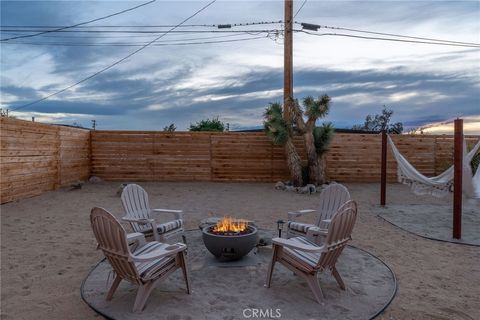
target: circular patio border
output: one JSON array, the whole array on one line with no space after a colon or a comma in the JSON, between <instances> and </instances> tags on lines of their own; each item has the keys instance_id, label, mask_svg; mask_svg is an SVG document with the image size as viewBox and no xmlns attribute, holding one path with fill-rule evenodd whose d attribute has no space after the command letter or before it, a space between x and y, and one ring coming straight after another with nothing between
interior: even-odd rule
<instances>
[{"instance_id":1,"label":"circular patio border","mask_svg":"<svg viewBox=\"0 0 480 320\"><path fill-rule=\"evenodd\" d=\"M434 241L449 243L460 245L478 247L480 247L480 244L453 239L448 239L437 237L430 235L420 233L410 229L406 227L401 223L394 221L388 217L385 213L380 212L382 208L377 207L374 211L375 216L382 219L382 220L387 222L393 226L403 231L416 236L426 239Z\"/></svg>"},{"instance_id":2,"label":"circular patio border","mask_svg":"<svg viewBox=\"0 0 480 320\"><path fill-rule=\"evenodd\" d=\"M388 307L391 303L395 297L398 291L398 282L395 274L388 264L376 256L365 250L356 246L348 245L348 246L364 253L372 257L387 269L391 276L392 277L393 291L390 297L386 301L384 305L372 316L368 320L374 319L384 312ZM101 310L97 308L87 301L87 299L84 294L84 290L85 284L88 279L95 270L100 264L107 259L103 258L96 264L90 270L86 276L82 281L80 288L80 292L82 300L94 311L106 319L110 319L114 320L116 319L111 317ZM187 231L198 231L198 229L191 229Z\"/></svg>"}]
</instances>

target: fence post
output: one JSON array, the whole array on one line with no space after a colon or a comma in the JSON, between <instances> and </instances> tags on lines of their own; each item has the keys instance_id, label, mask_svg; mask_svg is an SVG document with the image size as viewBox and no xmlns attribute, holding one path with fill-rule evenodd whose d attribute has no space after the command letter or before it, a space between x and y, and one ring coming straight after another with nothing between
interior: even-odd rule
<instances>
[{"instance_id":1,"label":"fence post","mask_svg":"<svg viewBox=\"0 0 480 320\"><path fill-rule=\"evenodd\" d=\"M54 153L55 165L55 181L54 185L53 190L60 188L61 184L61 137L60 130L61 130L60 126L56 126L55 137L55 149Z\"/></svg>"},{"instance_id":2,"label":"fence post","mask_svg":"<svg viewBox=\"0 0 480 320\"><path fill-rule=\"evenodd\" d=\"M210 164L210 181L214 181L214 173L212 151L213 146L212 145L212 133L209 133L209 146Z\"/></svg>"},{"instance_id":3,"label":"fence post","mask_svg":"<svg viewBox=\"0 0 480 320\"><path fill-rule=\"evenodd\" d=\"M386 191L387 169L387 134L386 130L382 130L382 140L381 161L381 197L380 202L381 206L385 206L386 200Z\"/></svg>"},{"instance_id":4,"label":"fence post","mask_svg":"<svg viewBox=\"0 0 480 320\"><path fill-rule=\"evenodd\" d=\"M462 215L462 185L463 163L463 119L456 119L454 122L454 183L453 206L453 238L457 239L461 239Z\"/></svg>"}]
</instances>

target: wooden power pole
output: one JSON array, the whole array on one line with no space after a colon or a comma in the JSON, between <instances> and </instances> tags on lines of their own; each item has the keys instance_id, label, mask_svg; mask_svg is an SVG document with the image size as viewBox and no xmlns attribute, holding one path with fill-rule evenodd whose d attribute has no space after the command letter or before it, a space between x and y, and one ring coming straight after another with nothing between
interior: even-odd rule
<instances>
[{"instance_id":1,"label":"wooden power pole","mask_svg":"<svg viewBox=\"0 0 480 320\"><path fill-rule=\"evenodd\" d=\"M293 31L292 33L293 25L293 0L285 0L284 19L285 28L284 29L284 100L284 116L283 114L285 120L290 120L290 115L291 105L293 97Z\"/></svg>"},{"instance_id":2,"label":"wooden power pole","mask_svg":"<svg viewBox=\"0 0 480 320\"><path fill-rule=\"evenodd\" d=\"M386 202L386 194L387 172L387 130L383 130L382 133L382 139L381 160L381 191L380 204L381 206L385 206Z\"/></svg>"},{"instance_id":3,"label":"wooden power pole","mask_svg":"<svg viewBox=\"0 0 480 320\"><path fill-rule=\"evenodd\" d=\"M463 160L463 119L456 119L454 122L454 172L453 217L453 238L457 239L461 239L462 223L462 202Z\"/></svg>"}]
</instances>

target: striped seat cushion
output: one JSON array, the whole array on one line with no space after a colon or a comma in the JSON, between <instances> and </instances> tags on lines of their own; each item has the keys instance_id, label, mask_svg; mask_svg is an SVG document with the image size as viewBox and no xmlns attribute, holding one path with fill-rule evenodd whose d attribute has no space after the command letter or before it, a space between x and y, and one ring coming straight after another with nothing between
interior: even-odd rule
<instances>
[{"instance_id":1,"label":"striped seat cushion","mask_svg":"<svg viewBox=\"0 0 480 320\"><path fill-rule=\"evenodd\" d=\"M150 279L155 278L159 276L171 268L175 266L175 255L145 262L135 262L135 265L139 274L142 279ZM136 249L132 254L136 256L149 253L159 249L160 248L168 246L170 244L161 243L156 241L152 241L145 244Z\"/></svg>"},{"instance_id":2,"label":"striped seat cushion","mask_svg":"<svg viewBox=\"0 0 480 320\"><path fill-rule=\"evenodd\" d=\"M177 219L179 220L168 221L170 222L159 224L157 225L157 229L159 234L162 234L172 230L177 229L183 227L183 220L181 219Z\"/></svg>"},{"instance_id":3,"label":"striped seat cushion","mask_svg":"<svg viewBox=\"0 0 480 320\"><path fill-rule=\"evenodd\" d=\"M291 221L290 220L287 224L287 228L291 230L292 230L306 234L309 228L313 227L317 227L316 225L303 223Z\"/></svg>"},{"instance_id":4,"label":"striped seat cushion","mask_svg":"<svg viewBox=\"0 0 480 320\"><path fill-rule=\"evenodd\" d=\"M316 266L320 259L321 253L317 252L307 252L295 249L284 247L284 253L286 253L283 258L291 264L296 264L300 263L301 266L307 271L311 270ZM300 244L305 245L309 245L318 247L319 246L304 237L295 237L288 240Z\"/></svg>"}]
</instances>

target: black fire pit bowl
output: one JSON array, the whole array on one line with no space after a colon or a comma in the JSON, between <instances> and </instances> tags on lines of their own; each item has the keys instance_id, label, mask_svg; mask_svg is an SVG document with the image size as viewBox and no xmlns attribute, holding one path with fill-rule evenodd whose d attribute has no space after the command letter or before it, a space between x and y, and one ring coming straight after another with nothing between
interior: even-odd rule
<instances>
[{"instance_id":1,"label":"black fire pit bowl","mask_svg":"<svg viewBox=\"0 0 480 320\"><path fill-rule=\"evenodd\" d=\"M217 258L221 261L231 261L240 259L247 254L256 246L258 238L257 229L253 226L249 225L248 228L249 232L244 234L238 234L226 235L216 234L211 232L212 226L208 226L202 229L203 242L208 250Z\"/></svg>"}]
</instances>

